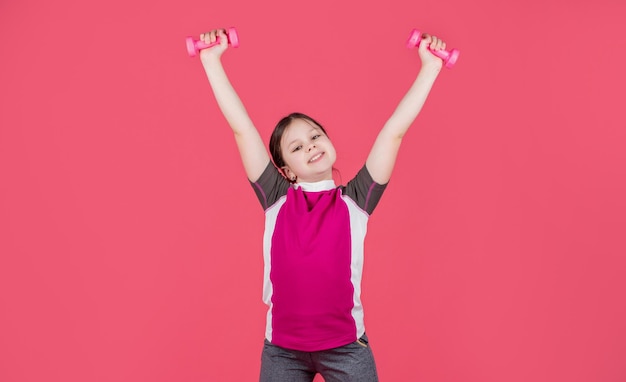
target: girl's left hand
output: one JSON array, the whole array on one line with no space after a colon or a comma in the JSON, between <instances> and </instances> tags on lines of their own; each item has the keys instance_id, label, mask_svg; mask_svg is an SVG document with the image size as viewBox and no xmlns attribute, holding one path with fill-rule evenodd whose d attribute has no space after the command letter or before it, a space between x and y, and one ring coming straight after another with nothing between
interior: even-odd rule
<instances>
[{"instance_id":1,"label":"girl's left hand","mask_svg":"<svg viewBox=\"0 0 626 382\"><path fill-rule=\"evenodd\" d=\"M435 55L430 51L445 50L447 44L442 40L435 36L433 36L423 33L422 36L422 40L420 43L418 50L419 55L422 62L422 66L433 66L439 69L443 66L443 60Z\"/></svg>"}]
</instances>

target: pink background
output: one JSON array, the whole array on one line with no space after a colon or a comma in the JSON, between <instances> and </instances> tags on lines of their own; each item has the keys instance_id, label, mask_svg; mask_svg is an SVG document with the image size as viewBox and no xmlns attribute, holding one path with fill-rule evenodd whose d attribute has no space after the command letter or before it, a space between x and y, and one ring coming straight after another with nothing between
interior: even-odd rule
<instances>
[{"instance_id":1,"label":"pink background","mask_svg":"<svg viewBox=\"0 0 626 382\"><path fill-rule=\"evenodd\" d=\"M186 56L184 38L215 27L237 26L242 47L227 51L222 61L265 140L279 118L294 110L310 114L324 123L339 152L338 165L345 183L361 167L377 133L412 82L419 68L417 53L403 46L414 26L437 35L462 52L456 67L442 73L425 107L405 139L391 183L371 221L366 246L364 296L366 323L382 381L479 382L626 381L626 125L625 121L626 4L623 0L517 1L485 0L394 1L152 1L6 0L0 4L0 381L255 381L258 376L266 307L261 303L263 213L244 175L231 133L217 107L199 61Z\"/></svg>"}]
</instances>

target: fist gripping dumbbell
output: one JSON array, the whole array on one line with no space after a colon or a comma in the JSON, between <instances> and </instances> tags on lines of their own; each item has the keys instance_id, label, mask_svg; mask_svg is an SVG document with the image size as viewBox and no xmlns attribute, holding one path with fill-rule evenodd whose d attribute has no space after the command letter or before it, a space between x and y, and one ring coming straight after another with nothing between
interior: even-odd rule
<instances>
[{"instance_id":1,"label":"fist gripping dumbbell","mask_svg":"<svg viewBox=\"0 0 626 382\"><path fill-rule=\"evenodd\" d=\"M220 44L220 38L218 37L216 41L207 45L204 41L199 40L195 40L191 37L187 37L186 40L187 51L190 57L196 56L200 50L209 48ZM227 35L228 42L232 47L237 48L239 45L239 39L236 30L237 29L230 27L226 33Z\"/></svg>"},{"instance_id":2,"label":"fist gripping dumbbell","mask_svg":"<svg viewBox=\"0 0 626 382\"><path fill-rule=\"evenodd\" d=\"M460 53L457 49L453 49L449 51L445 50L431 50L432 53L443 60L446 67L448 68L452 68L457 60ZM422 33L415 28L411 33L407 42L407 48L411 49L419 46L419 45L422 40Z\"/></svg>"}]
</instances>

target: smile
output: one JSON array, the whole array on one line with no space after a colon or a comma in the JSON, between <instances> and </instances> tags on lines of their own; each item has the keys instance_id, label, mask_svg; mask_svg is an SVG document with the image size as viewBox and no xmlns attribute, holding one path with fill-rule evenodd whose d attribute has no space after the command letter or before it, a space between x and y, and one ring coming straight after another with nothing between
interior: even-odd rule
<instances>
[{"instance_id":1,"label":"smile","mask_svg":"<svg viewBox=\"0 0 626 382\"><path fill-rule=\"evenodd\" d=\"M318 161L324 154L324 152L323 152L321 153L320 153L312 157L309 161L309 163L312 163Z\"/></svg>"}]
</instances>

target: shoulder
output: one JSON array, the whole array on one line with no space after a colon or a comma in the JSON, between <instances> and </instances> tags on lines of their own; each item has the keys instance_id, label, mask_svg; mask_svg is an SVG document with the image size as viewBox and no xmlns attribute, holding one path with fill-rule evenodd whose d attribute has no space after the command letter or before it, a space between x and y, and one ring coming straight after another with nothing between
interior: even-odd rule
<instances>
[{"instance_id":1,"label":"shoulder","mask_svg":"<svg viewBox=\"0 0 626 382\"><path fill-rule=\"evenodd\" d=\"M287 194L287 192L291 185L281 174L271 161L269 161L265 169L259 178L255 182L249 181L264 210L266 210L276 202L281 197Z\"/></svg>"},{"instance_id":2,"label":"shoulder","mask_svg":"<svg viewBox=\"0 0 626 382\"><path fill-rule=\"evenodd\" d=\"M342 186L342 191L346 196L350 198L362 209L369 214L371 214L378 203L382 195L388 184L379 184L374 181L366 165L364 165L359 171L354 178L347 183L346 186Z\"/></svg>"}]
</instances>

